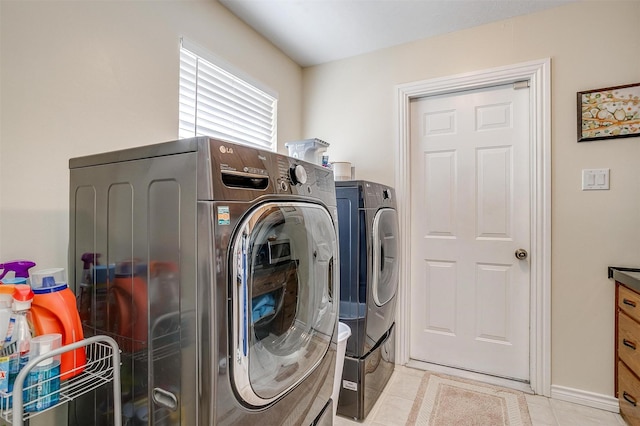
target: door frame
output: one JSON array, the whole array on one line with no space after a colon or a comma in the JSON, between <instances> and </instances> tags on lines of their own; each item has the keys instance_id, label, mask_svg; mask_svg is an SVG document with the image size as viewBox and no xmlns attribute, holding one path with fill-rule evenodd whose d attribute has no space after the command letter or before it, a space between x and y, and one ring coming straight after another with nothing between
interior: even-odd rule
<instances>
[{"instance_id":1,"label":"door frame","mask_svg":"<svg viewBox=\"0 0 640 426\"><path fill-rule=\"evenodd\" d=\"M531 220L531 241L530 354L530 386L534 393L549 397L551 392L551 106L550 57L539 60L438 78L396 85L396 121L397 126L395 184L398 199L401 266L397 318L398 327L397 362L403 364L409 363L410 317L411 290L410 285L410 238L411 232L410 105L412 99L507 84L525 80L530 83L530 146Z\"/></svg>"}]
</instances>

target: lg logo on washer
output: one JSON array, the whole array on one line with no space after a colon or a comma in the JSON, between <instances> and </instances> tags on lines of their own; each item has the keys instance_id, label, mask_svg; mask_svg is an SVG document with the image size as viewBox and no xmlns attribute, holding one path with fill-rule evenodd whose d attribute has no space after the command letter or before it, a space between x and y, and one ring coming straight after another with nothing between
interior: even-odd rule
<instances>
[{"instance_id":1,"label":"lg logo on washer","mask_svg":"<svg viewBox=\"0 0 640 426\"><path fill-rule=\"evenodd\" d=\"M221 145L220 148L219 147L221 153L225 154L225 153L229 154L233 154L234 153L233 148L227 147L226 147L223 145Z\"/></svg>"}]
</instances>

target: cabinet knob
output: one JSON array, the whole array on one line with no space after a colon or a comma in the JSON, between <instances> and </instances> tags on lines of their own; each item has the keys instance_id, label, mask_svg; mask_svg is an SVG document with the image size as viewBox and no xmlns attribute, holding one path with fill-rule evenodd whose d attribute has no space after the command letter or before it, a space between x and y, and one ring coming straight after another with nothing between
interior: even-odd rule
<instances>
[{"instance_id":1,"label":"cabinet knob","mask_svg":"<svg viewBox=\"0 0 640 426\"><path fill-rule=\"evenodd\" d=\"M636 303L634 301L624 298L623 301L624 304L634 308L636 307Z\"/></svg>"},{"instance_id":2,"label":"cabinet knob","mask_svg":"<svg viewBox=\"0 0 640 426\"><path fill-rule=\"evenodd\" d=\"M636 345L635 343L630 341L626 339L623 339L623 344L628 347L632 349L632 350L636 350Z\"/></svg>"}]
</instances>

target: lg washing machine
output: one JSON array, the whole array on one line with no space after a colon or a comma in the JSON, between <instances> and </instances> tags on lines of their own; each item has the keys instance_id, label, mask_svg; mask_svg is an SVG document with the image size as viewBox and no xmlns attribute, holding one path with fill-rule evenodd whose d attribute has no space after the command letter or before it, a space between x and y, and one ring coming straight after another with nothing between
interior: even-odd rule
<instances>
[{"instance_id":1,"label":"lg washing machine","mask_svg":"<svg viewBox=\"0 0 640 426\"><path fill-rule=\"evenodd\" d=\"M116 338L122 351L121 373L123 425L319 425L332 423L332 392L336 354L339 270L336 197L331 170L279 154L205 137L201 137L70 159L70 280L81 301L85 335L105 334ZM113 424L113 405L107 385L71 403L69 424ZM81 260L91 258L99 262L89 267Z\"/></svg>"}]
</instances>

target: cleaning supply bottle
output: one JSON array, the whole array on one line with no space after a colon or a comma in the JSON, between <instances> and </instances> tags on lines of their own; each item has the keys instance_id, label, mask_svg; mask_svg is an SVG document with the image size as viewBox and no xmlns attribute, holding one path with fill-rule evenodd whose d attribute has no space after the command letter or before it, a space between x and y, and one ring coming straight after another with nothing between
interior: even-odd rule
<instances>
[{"instance_id":1,"label":"cleaning supply bottle","mask_svg":"<svg viewBox=\"0 0 640 426\"><path fill-rule=\"evenodd\" d=\"M29 278L29 274L28 270L36 265L36 263L28 260L16 260L0 264L0 283L7 284L7 283L18 284L26 284L26 280ZM14 277L18 282L7 282L11 279L5 276L11 271L15 272L14 273ZM23 278L25 282L21 282Z\"/></svg>"},{"instance_id":2,"label":"cleaning supply bottle","mask_svg":"<svg viewBox=\"0 0 640 426\"><path fill-rule=\"evenodd\" d=\"M9 392L9 372L11 348L5 347L4 343L5 337L7 334L9 324L12 313L12 306L14 287L13 285L5 284L7 285L0 285L0 336L2 336L0 339L0 391L6 394ZM1 400L1 404L2 409L8 409L8 398L2 396Z\"/></svg>"},{"instance_id":3,"label":"cleaning supply bottle","mask_svg":"<svg viewBox=\"0 0 640 426\"><path fill-rule=\"evenodd\" d=\"M97 265L97 260L101 255L98 253L83 253L81 257L83 264L83 269L81 278L78 298L78 302L77 302L80 318L83 323L87 323L91 321L91 317L92 311L91 307L92 303L92 296L94 288L94 277L92 273L92 265Z\"/></svg>"},{"instance_id":4,"label":"cleaning supply bottle","mask_svg":"<svg viewBox=\"0 0 640 426\"><path fill-rule=\"evenodd\" d=\"M62 335L62 345L68 345L84 339L82 327L76 304L75 294L68 288L63 267L32 272L32 288L34 294L32 308L33 323L36 335L58 333ZM83 370L86 363L86 355L83 347L75 350L64 352L61 356L61 367L62 381L80 374Z\"/></svg>"},{"instance_id":5,"label":"cleaning supply bottle","mask_svg":"<svg viewBox=\"0 0 640 426\"><path fill-rule=\"evenodd\" d=\"M45 359L32 368L26 378L23 396L26 412L40 411L51 407L59 402L60 398L59 392L60 388L60 355L56 355ZM57 333L34 337L31 341L31 358L46 354L61 347L62 336Z\"/></svg>"},{"instance_id":6,"label":"cleaning supply bottle","mask_svg":"<svg viewBox=\"0 0 640 426\"><path fill-rule=\"evenodd\" d=\"M7 334L10 318L11 318L12 310L13 293L15 289L14 285L5 284L0 286L0 336L4 336L0 345L0 347L4 345L4 338Z\"/></svg>"},{"instance_id":7,"label":"cleaning supply bottle","mask_svg":"<svg viewBox=\"0 0 640 426\"><path fill-rule=\"evenodd\" d=\"M30 344L31 340L34 335L32 325L30 308L34 297L34 293L28 285L16 285L13 293L12 314L10 318L4 345L8 348L15 344L15 351L10 354L9 365L9 392L12 392L15 379L22 368L28 363L29 357Z\"/></svg>"}]
</instances>

